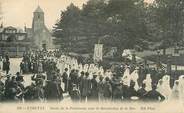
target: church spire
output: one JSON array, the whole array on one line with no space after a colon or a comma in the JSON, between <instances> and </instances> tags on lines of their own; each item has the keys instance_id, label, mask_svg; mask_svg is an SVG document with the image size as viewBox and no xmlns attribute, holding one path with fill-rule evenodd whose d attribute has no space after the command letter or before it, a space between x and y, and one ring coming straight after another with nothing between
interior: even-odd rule
<instances>
[{"instance_id":1,"label":"church spire","mask_svg":"<svg viewBox=\"0 0 184 113\"><path fill-rule=\"evenodd\" d=\"M38 13L42 12L43 14L43 11L39 5L38 6L34 12L40 12Z\"/></svg>"},{"instance_id":2,"label":"church spire","mask_svg":"<svg viewBox=\"0 0 184 113\"><path fill-rule=\"evenodd\" d=\"M37 0L38 4L38 6L34 12L39 12L37 13L43 12L42 8L40 6L39 0Z\"/></svg>"}]
</instances>

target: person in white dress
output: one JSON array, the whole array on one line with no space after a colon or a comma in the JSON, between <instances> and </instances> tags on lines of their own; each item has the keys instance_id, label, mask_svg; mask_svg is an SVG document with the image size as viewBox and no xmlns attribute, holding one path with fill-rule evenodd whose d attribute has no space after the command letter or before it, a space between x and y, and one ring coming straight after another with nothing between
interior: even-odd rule
<instances>
[{"instance_id":1,"label":"person in white dress","mask_svg":"<svg viewBox=\"0 0 184 113\"><path fill-rule=\"evenodd\" d=\"M181 75L179 78L179 99L182 105L183 103L184 105L184 75Z\"/></svg>"},{"instance_id":2,"label":"person in white dress","mask_svg":"<svg viewBox=\"0 0 184 113\"><path fill-rule=\"evenodd\" d=\"M130 82L131 78L130 75L130 71L129 67L126 66L125 68L126 68L123 75L122 80L124 85L130 86Z\"/></svg>"},{"instance_id":3,"label":"person in white dress","mask_svg":"<svg viewBox=\"0 0 184 113\"><path fill-rule=\"evenodd\" d=\"M158 82L157 87L157 91L162 94L163 94L164 89L162 88L164 88L163 85L163 80L161 78Z\"/></svg>"},{"instance_id":4,"label":"person in white dress","mask_svg":"<svg viewBox=\"0 0 184 113\"><path fill-rule=\"evenodd\" d=\"M175 80L173 88L171 94L169 98L169 100L174 101L178 101L180 96L179 93L179 80Z\"/></svg>"},{"instance_id":5,"label":"person in white dress","mask_svg":"<svg viewBox=\"0 0 184 113\"><path fill-rule=\"evenodd\" d=\"M171 91L170 82L170 76L168 75L164 75L166 76L163 76L162 80L163 82L162 87L163 85L163 89L162 93L165 97L166 100L168 100L170 95L171 95Z\"/></svg>"},{"instance_id":6,"label":"person in white dress","mask_svg":"<svg viewBox=\"0 0 184 113\"><path fill-rule=\"evenodd\" d=\"M81 63L78 65L78 69L80 73L83 71L83 65Z\"/></svg>"},{"instance_id":7,"label":"person in white dress","mask_svg":"<svg viewBox=\"0 0 184 113\"><path fill-rule=\"evenodd\" d=\"M102 66L101 67L100 65L99 70L98 72L100 73L100 75L104 76L104 70Z\"/></svg>"},{"instance_id":8,"label":"person in white dress","mask_svg":"<svg viewBox=\"0 0 184 113\"><path fill-rule=\"evenodd\" d=\"M85 64L84 67L84 72L88 72L89 65L87 64Z\"/></svg>"},{"instance_id":9,"label":"person in white dress","mask_svg":"<svg viewBox=\"0 0 184 113\"><path fill-rule=\"evenodd\" d=\"M139 77L138 72L138 70L136 68L131 74L130 76L132 81L133 80L135 82L135 86L134 87L136 91L139 89L138 81L137 81Z\"/></svg>"},{"instance_id":10,"label":"person in white dress","mask_svg":"<svg viewBox=\"0 0 184 113\"><path fill-rule=\"evenodd\" d=\"M151 76L152 75L148 74L147 73L146 78L143 82L146 84L145 90L148 91L152 90L152 81Z\"/></svg>"},{"instance_id":11,"label":"person in white dress","mask_svg":"<svg viewBox=\"0 0 184 113\"><path fill-rule=\"evenodd\" d=\"M94 64L90 64L89 67L88 72L90 73L94 73L95 72L94 69Z\"/></svg>"},{"instance_id":12,"label":"person in white dress","mask_svg":"<svg viewBox=\"0 0 184 113\"><path fill-rule=\"evenodd\" d=\"M109 69L108 71L107 69L104 75L104 78L108 77L110 80L112 77L112 71ZM102 80L105 81L105 80L106 79Z\"/></svg>"}]
</instances>

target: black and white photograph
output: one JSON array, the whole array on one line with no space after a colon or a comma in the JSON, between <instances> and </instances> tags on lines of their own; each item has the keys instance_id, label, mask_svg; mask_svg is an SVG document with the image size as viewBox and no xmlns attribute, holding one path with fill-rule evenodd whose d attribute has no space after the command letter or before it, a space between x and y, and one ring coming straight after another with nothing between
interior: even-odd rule
<instances>
[{"instance_id":1,"label":"black and white photograph","mask_svg":"<svg viewBox=\"0 0 184 113\"><path fill-rule=\"evenodd\" d=\"M36 112L47 112L82 113L80 112L91 113L103 112L110 113L113 109L113 113L161 112L168 113L173 112L184 113L184 17L184 0L0 0L0 112L4 112L8 113L14 111L19 113L25 111L29 113ZM53 108L48 106L53 104Z\"/></svg>"}]
</instances>

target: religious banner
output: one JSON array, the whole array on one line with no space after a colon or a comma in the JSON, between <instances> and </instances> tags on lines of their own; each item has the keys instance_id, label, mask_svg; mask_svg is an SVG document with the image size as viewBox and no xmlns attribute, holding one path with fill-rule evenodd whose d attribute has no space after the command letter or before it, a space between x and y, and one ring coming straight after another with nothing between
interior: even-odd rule
<instances>
[{"instance_id":1,"label":"religious banner","mask_svg":"<svg viewBox=\"0 0 184 113\"><path fill-rule=\"evenodd\" d=\"M94 58L93 56L94 60L94 61L99 62L97 61L102 61L103 57L102 59L103 55L103 44L95 44L94 53Z\"/></svg>"}]
</instances>

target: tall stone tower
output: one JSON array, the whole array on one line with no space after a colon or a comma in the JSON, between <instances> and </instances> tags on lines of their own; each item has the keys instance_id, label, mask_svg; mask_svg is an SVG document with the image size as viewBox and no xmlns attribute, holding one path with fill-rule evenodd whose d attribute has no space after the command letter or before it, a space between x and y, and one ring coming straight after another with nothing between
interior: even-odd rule
<instances>
[{"instance_id":1,"label":"tall stone tower","mask_svg":"<svg viewBox=\"0 0 184 113\"><path fill-rule=\"evenodd\" d=\"M39 5L37 8L33 13L34 17L33 16L33 21L32 26L33 32L37 32L36 31L44 29L45 25L44 20L44 13L42 9L41 9Z\"/></svg>"},{"instance_id":2,"label":"tall stone tower","mask_svg":"<svg viewBox=\"0 0 184 113\"><path fill-rule=\"evenodd\" d=\"M36 10L33 13L32 31L33 39L34 47L38 49L42 49L43 46L49 48L53 48L52 39L52 38L51 34L45 25L44 12L40 7L39 5Z\"/></svg>"}]
</instances>

